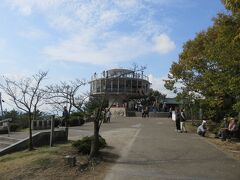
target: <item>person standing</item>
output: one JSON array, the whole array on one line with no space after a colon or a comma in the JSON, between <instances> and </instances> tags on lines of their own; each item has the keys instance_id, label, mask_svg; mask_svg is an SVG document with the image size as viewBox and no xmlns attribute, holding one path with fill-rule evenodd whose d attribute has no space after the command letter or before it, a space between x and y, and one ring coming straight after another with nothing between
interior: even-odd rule
<instances>
[{"instance_id":1,"label":"person standing","mask_svg":"<svg viewBox=\"0 0 240 180\"><path fill-rule=\"evenodd\" d=\"M181 132L180 122L181 116L179 108L177 108L176 111L176 128L177 132Z\"/></svg>"},{"instance_id":2,"label":"person standing","mask_svg":"<svg viewBox=\"0 0 240 180\"><path fill-rule=\"evenodd\" d=\"M142 118L146 117L145 116L145 111L143 106L141 111L142 113Z\"/></svg>"},{"instance_id":3,"label":"person standing","mask_svg":"<svg viewBox=\"0 0 240 180\"><path fill-rule=\"evenodd\" d=\"M150 107L146 106L145 113L145 117L149 117L149 108Z\"/></svg>"},{"instance_id":4,"label":"person standing","mask_svg":"<svg viewBox=\"0 0 240 180\"><path fill-rule=\"evenodd\" d=\"M109 109L106 114L107 122L110 123L112 113L111 115L111 113Z\"/></svg>"},{"instance_id":5,"label":"person standing","mask_svg":"<svg viewBox=\"0 0 240 180\"><path fill-rule=\"evenodd\" d=\"M181 109L180 116L181 114L180 118L180 122L181 132L186 132L184 133L188 132L186 130L185 124L186 118L184 111L184 109Z\"/></svg>"},{"instance_id":6,"label":"person standing","mask_svg":"<svg viewBox=\"0 0 240 180\"><path fill-rule=\"evenodd\" d=\"M169 108L169 113L168 118L172 118L172 107Z\"/></svg>"},{"instance_id":7,"label":"person standing","mask_svg":"<svg viewBox=\"0 0 240 180\"><path fill-rule=\"evenodd\" d=\"M67 127L69 118L69 113L66 106L64 106L64 109L62 115L62 119L61 126L63 126Z\"/></svg>"}]
</instances>

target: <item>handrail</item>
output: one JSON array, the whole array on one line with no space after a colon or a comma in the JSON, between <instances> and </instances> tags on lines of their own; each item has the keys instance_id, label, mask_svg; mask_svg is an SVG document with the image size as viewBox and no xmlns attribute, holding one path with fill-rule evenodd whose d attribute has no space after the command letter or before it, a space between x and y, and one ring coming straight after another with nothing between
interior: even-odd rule
<instances>
[{"instance_id":1,"label":"handrail","mask_svg":"<svg viewBox=\"0 0 240 180\"><path fill-rule=\"evenodd\" d=\"M12 118L6 118L8 119L0 120L0 123L9 122L13 121L12 120Z\"/></svg>"},{"instance_id":2,"label":"handrail","mask_svg":"<svg viewBox=\"0 0 240 180\"><path fill-rule=\"evenodd\" d=\"M12 118L6 118L8 119L1 120L0 123L6 123L8 124L3 124L3 126L7 127L8 131L8 138L10 135L10 123L8 122L12 121Z\"/></svg>"},{"instance_id":3,"label":"handrail","mask_svg":"<svg viewBox=\"0 0 240 180\"><path fill-rule=\"evenodd\" d=\"M128 74L124 74L119 76L119 74L115 74L115 75L108 76L101 74L95 74L91 77L91 81L92 81L103 78L105 79L106 77L106 79L117 78L117 77L122 78L129 78L138 79L145 80L149 81L149 77L140 73L130 73Z\"/></svg>"}]
</instances>

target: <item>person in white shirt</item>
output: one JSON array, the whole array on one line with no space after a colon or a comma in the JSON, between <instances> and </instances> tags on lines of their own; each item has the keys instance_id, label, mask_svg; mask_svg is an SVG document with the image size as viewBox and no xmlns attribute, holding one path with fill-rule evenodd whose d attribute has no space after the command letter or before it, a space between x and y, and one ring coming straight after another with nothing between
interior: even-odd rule
<instances>
[{"instance_id":1,"label":"person in white shirt","mask_svg":"<svg viewBox=\"0 0 240 180\"><path fill-rule=\"evenodd\" d=\"M202 123L197 129L197 134L199 134L199 135L204 137L207 129L206 125L206 121L204 119Z\"/></svg>"},{"instance_id":2,"label":"person in white shirt","mask_svg":"<svg viewBox=\"0 0 240 180\"><path fill-rule=\"evenodd\" d=\"M110 109L108 112L107 110L106 117L107 122L109 122L110 124L111 114Z\"/></svg>"}]
</instances>

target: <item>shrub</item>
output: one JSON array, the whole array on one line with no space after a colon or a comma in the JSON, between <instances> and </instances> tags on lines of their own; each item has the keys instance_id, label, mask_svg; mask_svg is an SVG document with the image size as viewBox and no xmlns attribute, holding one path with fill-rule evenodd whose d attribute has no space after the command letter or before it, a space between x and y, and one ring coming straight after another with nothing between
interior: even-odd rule
<instances>
[{"instance_id":1,"label":"shrub","mask_svg":"<svg viewBox=\"0 0 240 180\"><path fill-rule=\"evenodd\" d=\"M94 137L95 136L87 136L85 137L84 137L80 140L78 140L72 143L72 146L78 149L79 152L83 154L90 154L91 148L91 142L93 141ZM105 147L106 147L107 144L106 143L105 139L100 136L99 137L99 149L101 149Z\"/></svg>"},{"instance_id":2,"label":"shrub","mask_svg":"<svg viewBox=\"0 0 240 180\"><path fill-rule=\"evenodd\" d=\"M78 117L71 117L71 119L69 121L69 125L72 126L82 126L80 125L84 124L84 120L82 118Z\"/></svg>"},{"instance_id":3,"label":"shrub","mask_svg":"<svg viewBox=\"0 0 240 180\"><path fill-rule=\"evenodd\" d=\"M77 117L82 118L84 117L84 113L82 112L72 112L70 116L70 118L74 117L73 118Z\"/></svg>"},{"instance_id":4,"label":"shrub","mask_svg":"<svg viewBox=\"0 0 240 180\"><path fill-rule=\"evenodd\" d=\"M20 126L18 124L14 123L12 124L10 124L10 131L15 132L17 131L18 128L19 130Z\"/></svg>"},{"instance_id":5,"label":"shrub","mask_svg":"<svg viewBox=\"0 0 240 180\"><path fill-rule=\"evenodd\" d=\"M79 126L79 120L76 118L72 118L74 119L69 119L69 126Z\"/></svg>"}]
</instances>

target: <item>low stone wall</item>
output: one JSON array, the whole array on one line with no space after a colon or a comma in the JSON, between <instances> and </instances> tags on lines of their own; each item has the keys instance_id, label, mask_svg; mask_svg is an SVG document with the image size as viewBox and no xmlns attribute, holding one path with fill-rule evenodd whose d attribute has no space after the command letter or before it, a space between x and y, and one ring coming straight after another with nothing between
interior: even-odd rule
<instances>
[{"instance_id":1,"label":"low stone wall","mask_svg":"<svg viewBox=\"0 0 240 180\"><path fill-rule=\"evenodd\" d=\"M149 117L154 117L158 118L159 117L166 118L170 115L169 114L168 112L150 112L149 115Z\"/></svg>"},{"instance_id":2,"label":"low stone wall","mask_svg":"<svg viewBox=\"0 0 240 180\"><path fill-rule=\"evenodd\" d=\"M168 112L149 112L149 117L151 117L155 118L153 117L158 118L166 118L170 115L169 114ZM127 117L142 117L142 113L140 112L131 111L127 111Z\"/></svg>"},{"instance_id":3,"label":"low stone wall","mask_svg":"<svg viewBox=\"0 0 240 180\"><path fill-rule=\"evenodd\" d=\"M29 138L25 138L25 139L19 141L5 148L0 151L0 156L14 152L16 152L22 150L27 149L29 144ZM42 146L45 145L49 145L50 143L50 131L42 131L44 132L39 132L33 135L33 146L36 147ZM54 131L54 137L53 142L66 141L66 133L65 129L61 130Z\"/></svg>"},{"instance_id":4,"label":"low stone wall","mask_svg":"<svg viewBox=\"0 0 240 180\"><path fill-rule=\"evenodd\" d=\"M7 134L8 132L8 128L6 127L0 126L0 134Z\"/></svg>"},{"instance_id":5,"label":"low stone wall","mask_svg":"<svg viewBox=\"0 0 240 180\"><path fill-rule=\"evenodd\" d=\"M126 117L126 108L122 107L111 107L110 110L113 117L117 117L121 116Z\"/></svg>"}]
</instances>

